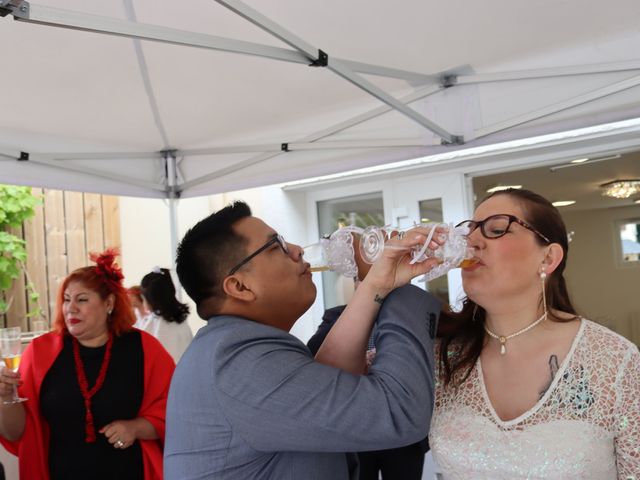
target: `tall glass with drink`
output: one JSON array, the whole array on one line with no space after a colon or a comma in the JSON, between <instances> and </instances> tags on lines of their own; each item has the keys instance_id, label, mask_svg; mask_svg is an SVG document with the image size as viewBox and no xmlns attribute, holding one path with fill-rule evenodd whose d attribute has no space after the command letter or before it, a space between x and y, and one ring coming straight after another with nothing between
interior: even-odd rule
<instances>
[{"instance_id":1,"label":"tall glass with drink","mask_svg":"<svg viewBox=\"0 0 640 480\"><path fill-rule=\"evenodd\" d=\"M20 363L22 350L21 337L21 331L20 327L13 327L9 328L4 328L0 329L0 354L6 367L15 372L17 371ZM14 384L13 391L13 396L11 400L6 400L2 403L7 404L19 403L28 400L25 398L20 398L18 395L17 388Z\"/></svg>"},{"instance_id":2,"label":"tall glass with drink","mask_svg":"<svg viewBox=\"0 0 640 480\"><path fill-rule=\"evenodd\" d=\"M386 243L390 238L397 235L403 236L407 231L419 226L427 229L429 233L423 245L415 247L409 252L411 256L411 263L422 262L429 258L434 258L438 259L438 265L425 274L424 280L429 281L444 274L452 268L469 266L475 262L473 251L468 247L466 237L468 233L466 227L456 227L451 224L443 223L439 224L422 224L403 229L373 226L362 228L353 226L341 228L330 235L322 238L320 242L304 248L304 257L311 265L311 271L322 271L331 270L349 277L354 277L357 273L356 263L354 259L353 234L357 235L359 239L359 255L366 262L372 264L380 257L385 248L396 248ZM436 237L440 246L436 248L430 248Z\"/></svg>"}]
</instances>

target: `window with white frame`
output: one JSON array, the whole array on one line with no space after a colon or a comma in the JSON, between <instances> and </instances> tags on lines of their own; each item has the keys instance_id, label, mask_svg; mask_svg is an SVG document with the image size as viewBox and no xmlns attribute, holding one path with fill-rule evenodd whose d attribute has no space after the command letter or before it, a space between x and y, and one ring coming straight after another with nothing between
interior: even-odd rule
<instances>
[{"instance_id":1,"label":"window with white frame","mask_svg":"<svg viewBox=\"0 0 640 480\"><path fill-rule=\"evenodd\" d=\"M619 222L618 221L619 233L619 238L621 250L621 258L623 265L640 264L640 219L629 219Z\"/></svg>"},{"instance_id":2,"label":"window with white frame","mask_svg":"<svg viewBox=\"0 0 640 480\"><path fill-rule=\"evenodd\" d=\"M327 235L344 226L354 225L363 228L370 225L384 226L384 212L382 192L373 192L364 194L321 201L317 203L319 228L320 235ZM348 301L353 288L353 281L333 272L322 272L322 278L325 309L344 304Z\"/></svg>"}]
</instances>

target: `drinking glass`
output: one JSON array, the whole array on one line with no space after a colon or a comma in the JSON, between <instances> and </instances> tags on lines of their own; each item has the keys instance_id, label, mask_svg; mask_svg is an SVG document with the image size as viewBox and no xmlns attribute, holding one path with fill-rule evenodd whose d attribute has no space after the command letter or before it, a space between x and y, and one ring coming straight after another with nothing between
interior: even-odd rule
<instances>
[{"instance_id":1,"label":"drinking glass","mask_svg":"<svg viewBox=\"0 0 640 480\"><path fill-rule=\"evenodd\" d=\"M357 267L354 257L353 234L359 237L359 254L363 261L370 264L374 263L382 254L383 250L387 248L406 248L389 245L388 240L397 235L402 236L413 228L420 227L428 229L429 233L423 245L419 245L410 249L411 263L422 262L429 258L435 258L439 263L426 274L424 279L429 281L442 275L453 268L459 267L466 268L476 262L473 251L467 244L467 230L463 227L456 227L451 224L441 223L439 224L416 224L409 227L401 228L370 226L363 228L354 226L344 227L336 231L327 237L323 237L319 242L304 248L304 259L310 263L312 271L323 271L330 270L348 277L354 277L357 273ZM432 250L428 248L435 234L442 245Z\"/></svg>"},{"instance_id":2,"label":"drinking glass","mask_svg":"<svg viewBox=\"0 0 640 480\"><path fill-rule=\"evenodd\" d=\"M21 337L21 331L20 327L12 327L10 328L4 328L0 329L0 354L7 368L8 368L15 372L18 368L20 363L22 350ZM27 400L26 398L20 398L18 395L17 388L14 384L13 391L13 396L11 400L5 400L3 404L11 404L23 402Z\"/></svg>"}]
</instances>

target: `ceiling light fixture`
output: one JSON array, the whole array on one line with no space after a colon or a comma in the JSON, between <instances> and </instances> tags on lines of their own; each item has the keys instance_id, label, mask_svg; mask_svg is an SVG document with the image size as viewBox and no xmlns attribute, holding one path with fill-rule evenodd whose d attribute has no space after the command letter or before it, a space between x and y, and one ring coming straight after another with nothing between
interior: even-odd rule
<instances>
[{"instance_id":1,"label":"ceiling light fixture","mask_svg":"<svg viewBox=\"0 0 640 480\"><path fill-rule=\"evenodd\" d=\"M562 207L572 205L576 203L576 201L572 200L566 200L562 201L556 201L552 203L553 206L558 207Z\"/></svg>"},{"instance_id":2,"label":"ceiling light fixture","mask_svg":"<svg viewBox=\"0 0 640 480\"><path fill-rule=\"evenodd\" d=\"M578 159L575 159L570 161L571 164L578 164L583 163L589 160L589 158L582 158Z\"/></svg>"},{"instance_id":3,"label":"ceiling light fixture","mask_svg":"<svg viewBox=\"0 0 640 480\"><path fill-rule=\"evenodd\" d=\"M623 180L616 180L599 185L603 190L603 195L619 199L626 199L636 194L640 193L640 179L627 179Z\"/></svg>"},{"instance_id":4,"label":"ceiling light fixture","mask_svg":"<svg viewBox=\"0 0 640 480\"><path fill-rule=\"evenodd\" d=\"M523 185L497 185L495 186L490 188L485 191L488 193L492 193L503 190L512 189L521 189Z\"/></svg>"},{"instance_id":5,"label":"ceiling light fixture","mask_svg":"<svg viewBox=\"0 0 640 480\"><path fill-rule=\"evenodd\" d=\"M634 202L634 204L640 204L640 197L638 200L637 198Z\"/></svg>"}]
</instances>

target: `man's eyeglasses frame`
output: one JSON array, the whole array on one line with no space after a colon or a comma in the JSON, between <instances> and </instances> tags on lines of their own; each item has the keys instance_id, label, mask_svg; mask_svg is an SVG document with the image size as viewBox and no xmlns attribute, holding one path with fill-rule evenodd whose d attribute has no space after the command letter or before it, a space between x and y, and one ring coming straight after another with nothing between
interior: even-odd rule
<instances>
[{"instance_id":1,"label":"man's eyeglasses frame","mask_svg":"<svg viewBox=\"0 0 640 480\"><path fill-rule=\"evenodd\" d=\"M258 255L273 245L277 243L285 254L289 256L289 249L286 242L280 234L276 234L263 245L246 257L235 266L229 271L228 276L232 275Z\"/></svg>"}]
</instances>

